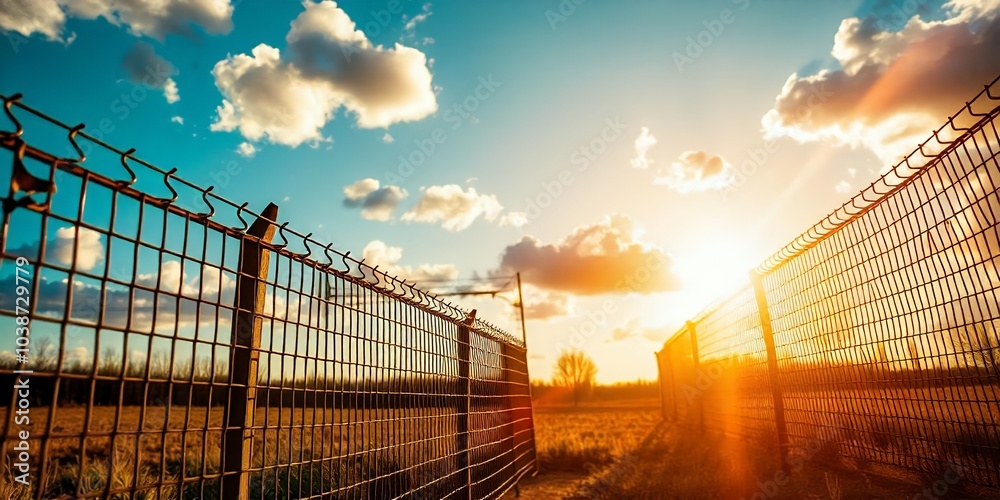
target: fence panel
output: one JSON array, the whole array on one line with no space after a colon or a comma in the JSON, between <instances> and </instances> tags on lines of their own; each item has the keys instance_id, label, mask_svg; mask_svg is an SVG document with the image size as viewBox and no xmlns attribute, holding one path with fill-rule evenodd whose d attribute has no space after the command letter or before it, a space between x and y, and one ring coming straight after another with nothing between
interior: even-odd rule
<instances>
[{"instance_id":1,"label":"fence panel","mask_svg":"<svg viewBox=\"0 0 1000 500\"><path fill-rule=\"evenodd\" d=\"M1000 487L1000 219L1000 140L996 120L1000 112L1000 78L980 93L915 152L862 192L759 266L760 312L749 287L707 309L694 320L703 370L714 363L725 364L695 393L701 396L706 429L774 441L782 420L773 407L782 407L791 454L853 461L855 466L890 465L935 475L950 469L974 484ZM776 362L776 400L772 402L760 314L770 315ZM659 359L676 370L686 371L688 363L669 354L684 344L687 327L665 343ZM683 400L684 385L665 383L672 401ZM661 377L672 370L661 367Z\"/></svg>"},{"instance_id":2,"label":"fence panel","mask_svg":"<svg viewBox=\"0 0 1000 500\"><path fill-rule=\"evenodd\" d=\"M30 449L31 496L90 498L152 493L161 498L497 498L536 467L526 349L521 341L443 301L276 222L276 206L259 214L95 140L83 133L73 134L98 158L110 158L120 180L27 144L17 122L15 132L0 132L0 177L14 179L4 201L1 277L9 286L0 287L0 328L11 332L24 323L30 323L30 343L22 360L15 344L0 347L0 448L6 457L25 441ZM69 128L6 97L23 121ZM30 378L30 396L23 398L12 388L24 377ZM0 470L0 487L18 472L5 464ZM30 406L30 422L19 420L15 408ZM17 309L19 295L30 297L30 307ZM18 275L28 284L22 295L14 285ZM216 209L229 210L229 224Z\"/></svg>"}]
</instances>

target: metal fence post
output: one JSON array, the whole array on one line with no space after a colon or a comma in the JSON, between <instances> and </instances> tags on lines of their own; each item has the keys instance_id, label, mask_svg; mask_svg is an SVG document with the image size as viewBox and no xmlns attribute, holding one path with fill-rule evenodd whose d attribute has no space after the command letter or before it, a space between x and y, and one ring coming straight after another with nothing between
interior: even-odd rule
<instances>
[{"instance_id":1,"label":"metal fence post","mask_svg":"<svg viewBox=\"0 0 1000 500\"><path fill-rule=\"evenodd\" d=\"M222 495L226 498L236 498L244 500L249 498L249 469L252 464L252 444L260 339L262 323L260 315L263 311L265 299L265 285L268 271L269 253L261 243L270 243L275 231L275 226L271 221L276 220L278 207L271 202L264 210L261 215L250 227L241 241L240 269L237 277L236 320L233 326L233 341L230 358L226 427L224 435Z\"/></svg>"},{"instance_id":2,"label":"metal fence post","mask_svg":"<svg viewBox=\"0 0 1000 500\"><path fill-rule=\"evenodd\" d=\"M688 321L686 325L690 338L693 364L692 368L693 382L697 383L697 378L699 373L700 367L698 344L695 323ZM699 431L704 432L704 397L698 397L696 408Z\"/></svg>"},{"instance_id":3,"label":"metal fence post","mask_svg":"<svg viewBox=\"0 0 1000 500\"><path fill-rule=\"evenodd\" d=\"M471 349L470 328L474 323L477 310L473 310L459 326L457 340L458 376L459 394L457 404L457 431L458 469L466 471L459 476L465 479L464 492L461 496L472 499L472 482L470 462L469 423L470 418L471 398L470 353Z\"/></svg>"},{"instance_id":4,"label":"metal fence post","mask_svg":"<svg viewBox=\"0 0 1000 500\"><path fill-rule=\"evenodd\" d=\"M755 294L758 307L763 339L767 355L769 379L772 392L773 404L778 445L779 458L782 469L787 472L787 460L789 445L784 411L782 390L779 378L779 370L771 320L766 295L761 276L756 270L751 270L750 278Z\"/></svg>"},{"instance_id":5,"label":"metal fence post","mask_svg":"<svg viewBox=\"0 0 1000 500\"><path fill-rule=\"evenodd\" d=\"M657 364L657 368L659 387L661 402L661 420L667 420L666 403L666 394L664 378L664 373L662 359L662 352L657 350L654 354Z\"/></svg>"}]
</instances>

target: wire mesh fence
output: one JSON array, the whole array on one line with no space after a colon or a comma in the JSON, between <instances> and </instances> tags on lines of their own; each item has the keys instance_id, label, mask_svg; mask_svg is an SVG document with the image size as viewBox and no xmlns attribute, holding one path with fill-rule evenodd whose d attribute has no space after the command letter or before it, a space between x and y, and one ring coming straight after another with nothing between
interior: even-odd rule
<instances>
[{"instance_id":1,"label":"wire mesh fence","mask_svg":"<svg viewBox=\"0 0 1000 500\"><path fill-rule=\"evenodd\" d=\"M784 465L823 456L862 467L888 465L936 475L948 470L977 485L1000 487L1000 235L1000 163L1000 138L995 120L1000 113L1000 78L989 85L901 163L750 273L752 284L700 313L658 351L665 417L776 445Z\"/></svg>"},{"instance_id":2,"label":"wire mesh fence","mask_svg":"<svg viewBox=\"0 0 1000 500\"><path fill-rule=\"evenodd\" d=\"M0 494L39 498L497 498L536 468L525 344L494 326L414 286L279 223L275 204L256 213L143 160L26 106L15 96L4 98L11 131L0 133L0 170L12 180L4 207L0 299L0 320L8 345L0 346L0 446L8 460L0 466ZM59 148L43 127L62 131L68 158L50 152ZM53 144L43 150L34 141Z\"/></svg>"}]
</instances>

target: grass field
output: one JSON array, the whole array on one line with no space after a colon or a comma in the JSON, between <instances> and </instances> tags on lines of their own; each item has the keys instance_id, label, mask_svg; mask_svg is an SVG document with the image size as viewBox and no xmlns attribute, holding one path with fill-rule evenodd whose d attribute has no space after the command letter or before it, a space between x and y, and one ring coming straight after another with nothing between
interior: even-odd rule
<instances>
[{"instance_id":1,"label":"grass field","mask_svg":"<svg viewBox=\"0 0 1000 500\"><path fill-rule=\"evenodd\" d=\"M535 406L535 420L539 473L535 478L525 480L521 489L521 496L528 499L559 498L569 495L589 479L601 473L615 461L620 459L638 446L660 420L659 400L638 400L612 403L587 404L577 408L570 406Z\"/></svg>"},{"instance_id":2,"label":"grass field","mask_svg":"<svg viewBox=\"0 0 1000 500\"><path fill-rule=\"evenodd\" d=\"M274 408L255 413L251 481L251 495L268 498L297 498L300 494L338 492L343 496L366 498L375 492L392 497L424 484L422 492L432 497L452 492L464 481L457 469L457 414L450 408L424 408L408 410L367 409L325 410ZM48 443L49 474L44 486L46 499L68 494L93 495L108 491L148 488L135 498L218 498L224 411L220 406L173 409L168 417L164 406L124 407L117 415L114 407L97 407L88 415L85 407L75 406L57 410L51 434L91 435L82 441L79 437L51 438ZM491 460L509 460L503 448L509 427L509 415L495 412L476 412L470 422L471 462L482 465L478 473L492 475ZM28 492L15 486L9 473L0 475L0 498L23 498ZM32 436L42 436L48 416L47 407L32 408ZM41 440L32 440L33 450L40 450ZM6 410L0 410L0 423L6 418ZM125 492L111 498L130 498ZM135 433L141 428L144 434L137 440Z\"/></svg>"},{"instance_id":3,"label":"grass field","mask_svg":"<svg viewBox=\"0 0 1000 500\"><path fill-rule=\"evenodd\" d=\"M912 498L928 492L935 498L1000 498L1000 492L975 487L949 471L921 475L897 469L878 468L839 459L828 449L793 449L787 472L782 470L774 448L761 443L711 432L703 434L689 426L678 426L660 422L658 400L637 401L586 405L576 409L569 407L535 407L540 470L538 476L522 481L521 496L528 499L568 498L619 499L705 498L762 500L793 499Z\"/></svg>"}]
</instances>

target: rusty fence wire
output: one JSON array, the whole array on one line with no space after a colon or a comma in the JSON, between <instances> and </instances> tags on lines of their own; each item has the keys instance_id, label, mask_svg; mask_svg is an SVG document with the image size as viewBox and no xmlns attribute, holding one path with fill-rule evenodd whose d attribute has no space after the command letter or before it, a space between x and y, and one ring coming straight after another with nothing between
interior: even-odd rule
<instances>
[{"instance_id":1,"label":"rusty fence wire","mask_svg":"<svg viewBox=\"0 0 1000 500\"><path fill-rule=\"evenodd\" d=\"M0 325L0 427L0 494L38 498L497 498L535 470L535 448L525 344L498 328L406 282L279 223L273 203L257 213L198 186L95 137L22 104L19 96L3 97L10 131L0 132L0 175L12 182L3 202Z\"/></svg>"},{"instance_id":2,"label":"rusty fence wire","mask_svg":"<svg viewBox=\"0 0 1000 500\"><path fill-rule=\"evenodd\" d=\"M1000 135L996 124L1000 109L1000 78L991 83L901 163L751 272L750 285L702 311L657 352L665 418L775 445L784 466L815 458L828 458L862 467L891 466L936 476L948 470L977 485L1000 487L1000 193Z\"/></svg>"}]
</instances>

